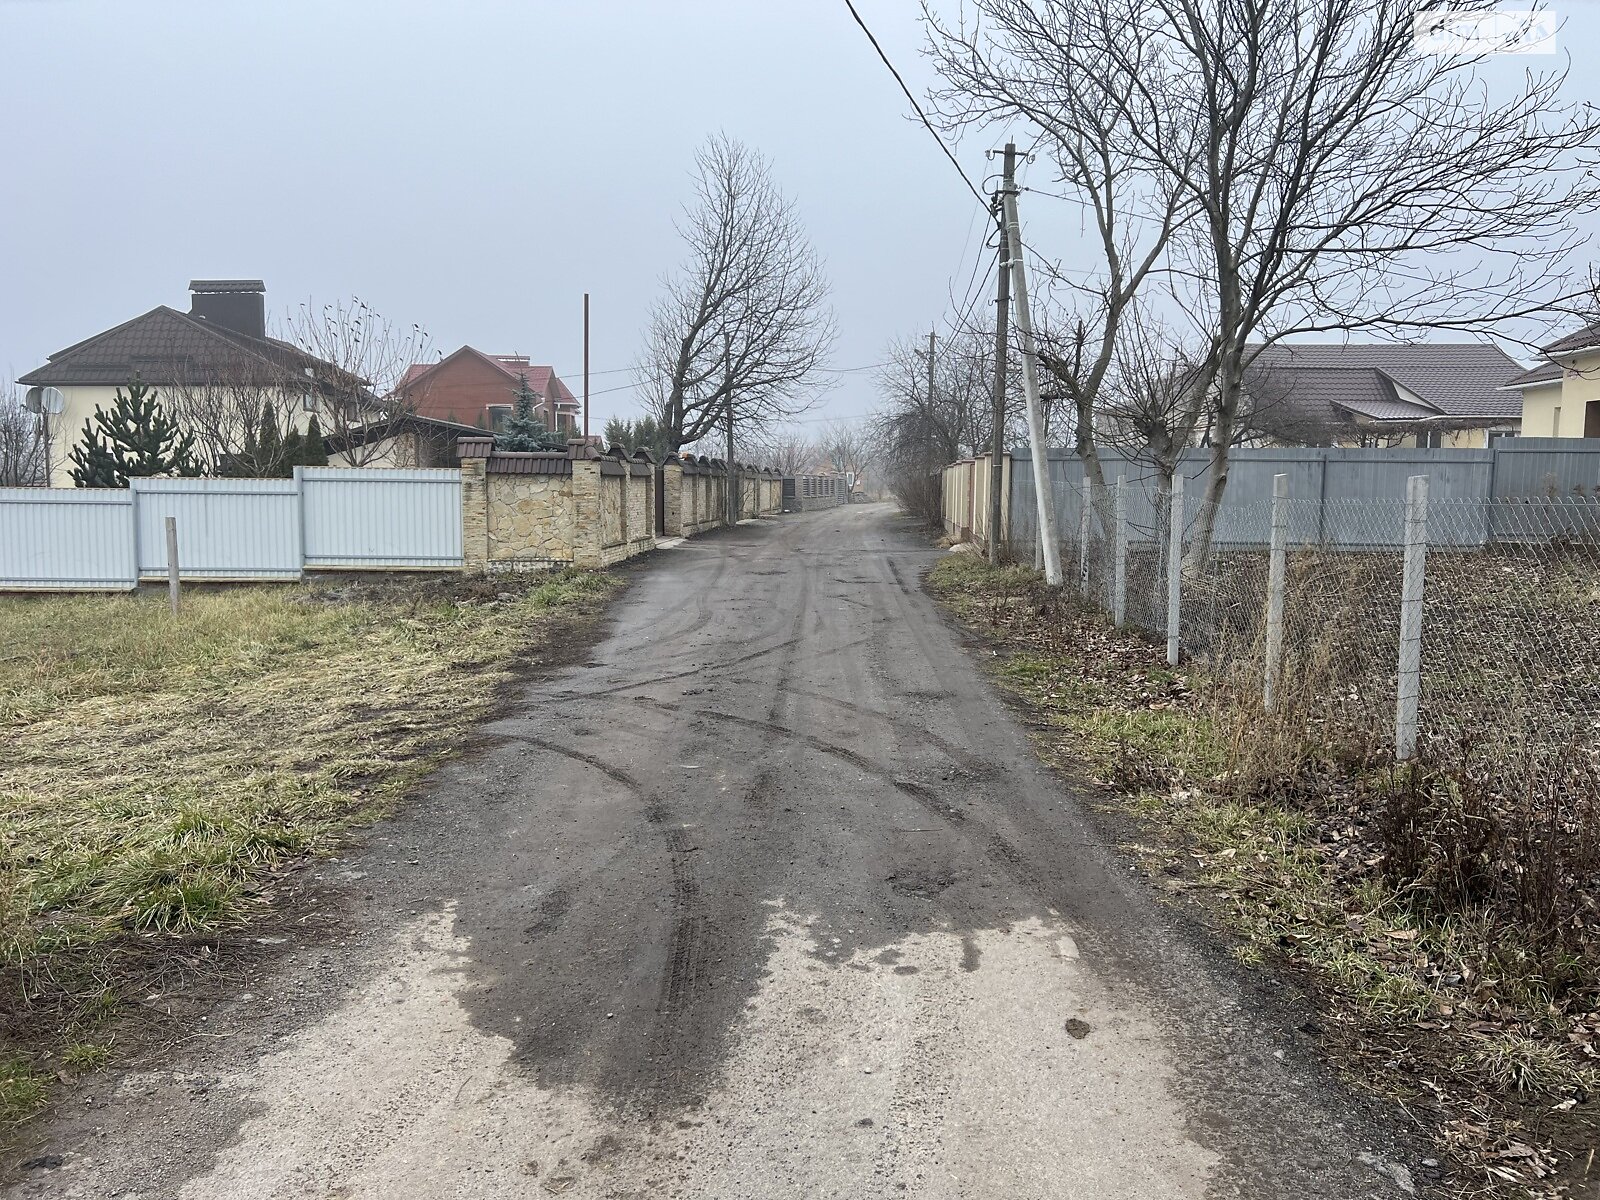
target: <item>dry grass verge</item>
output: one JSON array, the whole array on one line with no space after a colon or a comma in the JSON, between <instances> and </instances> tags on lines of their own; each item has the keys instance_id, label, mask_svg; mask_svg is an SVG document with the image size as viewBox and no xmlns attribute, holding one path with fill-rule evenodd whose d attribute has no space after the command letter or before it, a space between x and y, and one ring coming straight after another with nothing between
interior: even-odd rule
<instances>
[{"instance_id":1,"label":"dry grass verge","mask_svg":"<svg viewBox=\"0 0 1600 1200\"><path fill-rule=\"evenodd\" d=\"M1234 955L1246 965L1294 969L1321 999L1325 1013L1307 1029L1356 1078L1401 1102L1437 1134L1457 1194L1543 1197L1588 1193L1600 1086L1600 962L1593 940L1600 815L1591 811L1597 789L1570 787L1584 761L1563 760L1545 774L1561 786L1512 792L1468 767L1437 762L1396 766L1368 730L1340 726L1310 686L1269 715L1249 693L1192 668L1169 670L1161 649L1043 586L1036 573L953 553L930 572L927 584L969 628L993 642L996 679L1033 716L1042 757L1103 787L1109 808L1135 818L1137 855L1154 881L1174 896L1193 899L1231 933Z\"/></svg>"},{"instance_id":2,"label":"dry grass verge","mask_svg":"<svg viewBox=\"0 0 1600 1200\"><path fill-rule=\"evenodd\" d=\"M607 575L566 572L537 577L330 582L193 591L176 619L155 595L0 598L0 879L0 1128L28 1116L44 1102L51 1077L89 1070L107 1061L127 987L173 956L210 953L205 935L247 920L269 906L274 875L289 861L328 850L350 824L372 819L452 752L489 709L519 660L549 649L570 618L595 612L619 584Z\"/></svg>"}]
</instances>

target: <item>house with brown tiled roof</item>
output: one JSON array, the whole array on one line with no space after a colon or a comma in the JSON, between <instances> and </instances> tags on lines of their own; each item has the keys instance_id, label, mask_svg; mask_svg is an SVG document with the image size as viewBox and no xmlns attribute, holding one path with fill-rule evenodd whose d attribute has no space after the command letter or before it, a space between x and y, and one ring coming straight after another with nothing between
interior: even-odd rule
<instances>
[{"instance_id":1,"label":"house with brown tiled roof","mask_svg":"<svg viewBox=\"0 0 1600 1200\"><path fill-rule=\"evenodd\" d=\"M573 432L581 422L581 404L549 366L534 364L527 356L511 354L488 354L466 345L434 364L413 364L398 386L403 410L440 420L460 423L498 432L511 415L522 380L537 397L536 413L547 429Z\"/></svg>"},{"instance_id":2,"label":"house with brown tiled roof","mask_svg":"<svg viewBox=\"0 0 1600 1200\"><path fill-rule=\"evenodd\" d=\"M1496 345L1480 342L1396 344L1386 343L1284 343L1259 348L1245 377L1250 400L1248 426L1257 440L1300 445L1395 446L1482 448L1501 437L1516 436L1522 427L1522 400L1505 388L1524 368Z\"/></svg>"},{"instance_id":3,"label":"house with brown tiled roof","mask_svg":"<svg viewBox=\"0 0 1600 1200\"><path fill-rule=\"evenodd\" d=\"M97 408L111 410L116 391L136 379L155 388L158 395L193 394L219 381L234 389L252 389L252 395L278 397L272 404L303 431L316 407L319 381L345 375L340 369L266 333L264 284L259 280L195 280L190 283L191 300L188 313L163 305L51 354L46 364L17 378L36 404L43 388L54 388L63 394L63 411L51 417L50 486L66 487L72 484L67 453Z\"/></svg>"},{"instance_id":4,"label":"house with brown tiled roof","mask_svg":"<svg viewBox=\"0 0 1600 1200\"><path fill-rule=\"evenodd\" d=\"M1528 436L1574 438L1600 438L1600 320L1541 347L1544 361L1507 382L1507 394L1519 398L1522 408L1522 429Z\"/></svg>"}]
</instances>

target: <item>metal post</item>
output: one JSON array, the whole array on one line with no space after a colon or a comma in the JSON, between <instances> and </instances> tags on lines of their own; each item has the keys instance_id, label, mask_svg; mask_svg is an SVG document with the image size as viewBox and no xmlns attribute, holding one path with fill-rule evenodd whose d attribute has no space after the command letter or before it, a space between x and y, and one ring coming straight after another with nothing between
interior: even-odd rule
<instances>
[{"instance_id":1,"label":"metal post","mask_svg":"<svg viewBox=\"0 0 1600 1200\"><path fill-rule=\"evenodd\" d=\"M1265 712L1274 711L1282 656L1288 522L1288 474L1276 474L1273 479L1273 488L1265 645L1263 700Z\"/></svg>"},{"instance_id":2,"label":"metal post","mask_svg":"<svg viewBox=\"0 0 1600 1200\"><path fill-rule=\"evenodd\" d=\"M1090 583L1091 565L1089 544L1092 526L1092 482L1087 476L1081 481L1082 503L1080 518L1080 595L1085 602L1089 600L1091 592Z\"/></svg>"},{"instance_id":3,"label":"metal post","mask_svg":"<svg viewBox=\"0 0 1600 1200\"><path fill-rule=\"evenodd\" d=\"M1423 630L1423 603L1426 561L1428 476L1420 475L1408 478L1404 538L1404 554L1400 619L1395 746L1397 761L1408 761L1416 752L1420 683L1421 647Z\"/></svg>"},{"instance_id":4,"label":"metal post","mask_svg":"<svg viewBox=\"0 0 1600 1200\"><path fill-rule=\"evenodd\" d=\"M1175 667L1179 663L1180 637L1181 567L1184 524L1184 478L1180 470L1174 472L1171 486L1167 562L1167 662Z\"/></svg>"},{"instance_id":5,"label":"metal post","mask_svg":"<svg viewBox=\"0 0 1600 1200\"><path fill-rule=\"evenodd\" d=\"M171 612L176 615L180 608L180 578L177 528L176 517L168 515L165 520L168 586Z\"/></svg>"},{"instance_id":6,"label":"metal post","mask_svg":"<svg viewBox=\"0 0 1600 1200\"><path fill-rule=\"evenodd\" d=\"M1126 475L1118 475L1114 500L1114 539L1113 612L1114 624L1120 627L1125 622L1126 592L1127 526L1126 521Z\"/></svg>"}]
</instances>

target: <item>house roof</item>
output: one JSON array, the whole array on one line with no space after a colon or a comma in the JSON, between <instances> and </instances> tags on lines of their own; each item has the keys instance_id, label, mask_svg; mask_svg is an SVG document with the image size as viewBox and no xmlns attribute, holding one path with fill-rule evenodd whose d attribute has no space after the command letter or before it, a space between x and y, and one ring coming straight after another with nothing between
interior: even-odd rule
<instances>
[{"instance_id":1,"label":"house roof","mask_svg":"<svg viewBox=\"0 0 1600 1200\"><path fill-rule=\"evenodd\" d=\"M403 431L410 430L426 433L454 434L458 436L480 436L484 433L479 427L459 422L428 417L413 413L401 413L391 418L372 422L346 430L326 435L323 440L330 451L337 451L366 444L370 441L381 441Z\"/></svg>"},{"instance_id":2,"label":"house roof","mask_svg":"<svg viewBox=\"0 0 1600 1200\"><path fill-rule=\"evenodd\" d=\"M1559 364L1547 361L1539 364L1512 379L1501 387L1506 388L1516 388L1560 381L1563 376L1563 369Z\"/></svg>"},{"instance_id":3,"label":"house roof","mask_svg":"<svg viewBox=\"0 0 1600 1200\"><path fill-rule=\"evenodd\" d=\"M577 406L578 402L571 392L554 373L552 366L532 364L526 356L487 354L465 344L454 353L433 364L412 364L405 372L399 386L401 390L408 390L448 363L465 355L476 357L502 371L513 385L521 377L525 377L530 388L541 396L548 398L559 407Z\"/></svg>"},{"instance_id":4,"label":"house roof","mask_svg":"<svg viewBox=\"0 0 1600 1200\"><path fill-rule=\"evenodd\" d=\"M1600 347L1600 321L1595 321L1572 333L1564 336L1542 347L1540 352L1550 355L1568 353L1589 348Z\"/></svg>"},{"instance_id":5,"label":"house roof","mask_svg":"<svg viewBox=\"0 0 1600 1200\"><path fill-rule=\"evenodd\" d=\"M1359 343L1279 343L1262 348L1252 361L1252 373L1283 377L1289 387L1287 405L1296 407L1303 380L1312 408L1335 406L1379 422L1481 421L1520 418L1520 399L1499 390L1525 369L1495 344L1472 342L1468 343L1367 344ZM1316 413L1307 410L1299 419L1316 419Z\"/></svg>"},{"instance_id":6,"label":"house roof","mask_svg":"<svg viewBox=\"0 0 1600 1200\"><path fill-rule=\"evenodd\" d=\"M125 385L135 376L154 385L196 382L224 364L250 382L278 382L287 373L298 374L309 366L323 376L344 374L338 368L276 338L258 338L203 321L163 305L54 353L45 365L18 378L17 382L26 386Z\"/></svg>"}]
</instances>

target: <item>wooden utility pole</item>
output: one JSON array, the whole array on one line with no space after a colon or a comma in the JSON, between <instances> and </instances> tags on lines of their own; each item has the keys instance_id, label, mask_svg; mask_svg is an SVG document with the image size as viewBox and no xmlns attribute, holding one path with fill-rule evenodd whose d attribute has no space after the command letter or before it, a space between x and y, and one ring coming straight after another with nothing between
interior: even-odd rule
<instances>
[{"instance_id":1,"label":"wooden utility pole","mask_svg":"<svg viewBox=\"0 0 1600 1200\"><path fill-rule=\"evenodd\" d=\"M1048 454L1037 384L1037 367L1024 262L1024 244L1021 237L1016 188L1012 173L1007 173L1001 189L1005 215L1006 238L1012 272L1017 324L1021 343L1024 384L1035 495L1038 513L1038 531L1047 585L1058 586L1062 583L1059 548L1055 532L1055 518L1050 481ZM1007 164L1014 163L1015 143L1007 143Z\"/></svg>"},{"instance_id":2,"label":"wooden utility pole","mask_svg":"<svg viewBox=\"0 0 1600 1200\"><path fill-rule=\"evenodd\" d=\"M992 428L988 509L988 555L990 563L998 565L1001 546L1001 527L1003 504L1002 460L1005 448L1007 353L1010 294L1008 266L1008 239L1006 227L1002 223L999 236L994 388L992 402ZM1004 152L1004 178L1009 186L1015 167L1015 146L1009 142ZM1000 200L998 192L994 201L998 210Z\"/></svg>"}]
</instances>

